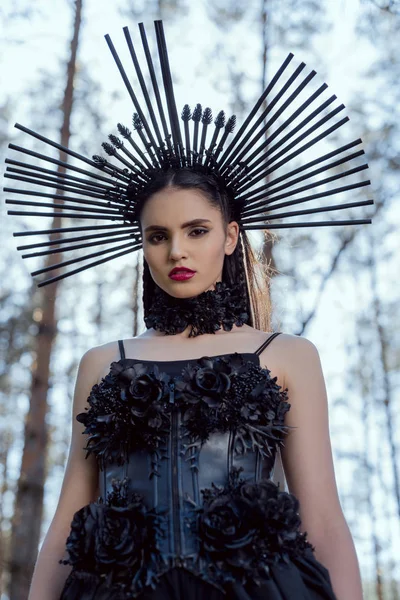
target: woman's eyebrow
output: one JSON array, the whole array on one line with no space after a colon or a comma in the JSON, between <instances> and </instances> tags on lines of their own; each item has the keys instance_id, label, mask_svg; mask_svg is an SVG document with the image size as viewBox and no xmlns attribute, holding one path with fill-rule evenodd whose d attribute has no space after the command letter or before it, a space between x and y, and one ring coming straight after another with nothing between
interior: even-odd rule
<instances>
[{"instance_id":1,"label":"woman's eyebrow","mask_svg":"<svg viewBox=\"0 0 400 600\"><path fill-rule=\"evenodd\" d=\"M206 222L211 223L211 220L203 218L199 218L183 223L181 226L182 229L189 226L198 225ZM144 231L146 232L154 230L162 231L166 231L169 229L168 228L161 226L155 225L151 225L147 227L146 227Z\"/></svg>"}]
</instances>

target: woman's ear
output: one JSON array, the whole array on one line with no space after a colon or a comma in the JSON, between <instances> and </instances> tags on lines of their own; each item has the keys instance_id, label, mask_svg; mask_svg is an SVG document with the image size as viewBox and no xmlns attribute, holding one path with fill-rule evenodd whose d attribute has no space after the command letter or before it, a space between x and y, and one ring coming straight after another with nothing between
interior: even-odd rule
<instances>
[{"instance_id":1,"label":"woman's ear","mask_svg":"<svg viewBox=\"0 0 400 600\"><path fill-rule=\"evenodd\" d=\"M231 221L227 226L227 235L225 245L225 254L231 255L234 251L238 242L239 230L239 224L235 221Z\"/></svg>"}]
</instances>

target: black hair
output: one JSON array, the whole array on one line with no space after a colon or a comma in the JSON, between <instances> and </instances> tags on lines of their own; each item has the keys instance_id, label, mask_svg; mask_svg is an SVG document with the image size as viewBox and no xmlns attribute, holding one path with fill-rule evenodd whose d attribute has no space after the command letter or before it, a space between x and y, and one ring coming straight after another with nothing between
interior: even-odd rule
<instances>
[{"instance_id":1,"label":"black hair","mask_svg":"<svg viewBox=\"0 0 400 600\"><path fill-rule=\"evenodd\" d=\"M243 286L243 293L246 298L247 310L249 316L248 325L264 331L270 331L270 297L269 293L270 273L269 267L263 263L261 257L256 257L245 231L240 230L238 242L233 253L225 256L222 274L222 281L228 284L239 283ZM137 217L140 224L140 214L146 200L158 192L169 187L180 189L191 189L201 191L211 205L219 209L225 224L239 218L235 213L232 193L224 187L218 177L187 168L182 168L178 170L171 169L159 172L144 189L137 198ZM157 286L152 277L147 262L143 256L143 301L144 315L146 317L154 297L154 292ZM262 268L262 278L257 271Z\"/></svg>"}]
</instances>

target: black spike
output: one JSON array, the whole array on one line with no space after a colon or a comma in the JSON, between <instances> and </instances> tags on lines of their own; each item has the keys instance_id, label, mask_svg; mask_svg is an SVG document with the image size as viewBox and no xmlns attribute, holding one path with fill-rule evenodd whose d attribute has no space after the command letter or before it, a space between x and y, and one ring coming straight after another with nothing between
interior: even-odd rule
<instances>
[{"instance_id":1,"label":"black spike","mask_svg":"<svg viewBox=\"0 0 400 600\"><path fill-rule=\"evenodd\" d=\"M248 189L252 187L252 183L246 186L241 184L239 187L241 198L245 200L248 208L254 201L252 197L263 192L263 197L267 197L273 193L280 191L289 189L301 182L316 176L330 169L334 169L354 159L364 155L364 149L349 155L345 156L337 160L305 173L308 169L325 161L329 158L339 153L339 149L320 157L285 174L274 179L270 179L267 183L259 187L255 190L251 190L243 195L244 188ZM348 174L340 171L338 176L347 176ZM298 177L293 179L290 178L299 173L304 173ZM318 180L315 185L320 185L320 180ZM288 179L292 179L285 183L281 183ZM278 182L282 184L277 186Z\"/></svg>"},{"instance_id":2,"label":"black spike","mask_svg":"<svg viewBox=\"0 0 400 600\"><path fill-rule=\"evenodd\" d=\"M229 134L232 133L235 127L236 123L236 115L232 115L228 120L226 123L223 135L213 156L214 161L216 161L219 155L223 149L225 142Z\"/></svg>"},{"instance_id":3,"label":"black spike","mask_svg":"<svg viewBox=\"0 0 400 600\"><path fill-rule=\"evenodd\" d=\"M114 146L122 151L133 163L141 169L143 168L143 164L130 152L125 147L123 142L116 136L110 133L109 138L110 140ZM134 172L138 175L141 176L141 171L135 168L136 167L131 167L133 171ZM128 163L123 163L126 164Z\"/></svg>"},{"instance_id":4,"label":"black spike","mask_svg":"<svg viewBox=\"0 0 400 600\"><path fill-rule=\"evenodd\" d=\"M219 129L223 128L225 125L225 113L222 109L218 114L214 122L216 128Z\"/></svg>"},{"instance_id":5,"label":"black spike","mask_svg":"<svg viewBox=\"0 0 400 600\"><path fill-rule=\"evenodd\" d=\"M128 138L131 137L131 131L125 126L120 123L118 123L117 126L119 132L124 138Z\"/></svg>"},{"instance_id":6,"label":"black spike","mask_svg":"<svg viewBox=\"0 0 400 600\"><path fill-rule=\"evenodd\" d=\"M133 252L142 248L142 244L143 243L139 242L135 245L130 245L133 246L128 249L108 257L101 259L80 267L76 269L60 275L51 278L38 283L38 287L42 287L63 279L88 269L93 267L104 263L124 255L128 253ZM84 260L88 258L88 256L86 256L81 259ZM56 268L61 265L56 265L55 269ZM32 272L31 275L35 275Z\"/></svg>"},{"instance_id":7,"label":"black spike","mask_svg":"<svg viewBox=\"0 0 400 600\"><path fill-rule=\"evenodd\" d=\"M143 128L143 124L138 114L134 112L132 120L133 126L135 130L140 130Z\"/></svg>"},{"instance_id":8,"label":"black spike","mask_svg":"<svg viewBox=\"0 0 400 600\"><path fill-rule=\"evenodd\" d=\"M134 113L133 116L132 121L134 129L138 132L140 138L151 158L154 166L157 168L160 166L156 158L153 153L150 141L146 139L145 134L142 130L143 130L143 124L142 120L138 114L139 113Z\"/></svg>"},{"instance_id":9,"label":"black spike","mask_svg":"<svg viewBox=\"0 0 400 600\"><path fill-rule=\"evenodd\" d=\"M106 142L104 142L101 144L106 153L110 156L115 156L116 154L116 149L110 144Z\"/></svg>"},{"instance_id":10,"label":"black spike","mask_svg":"<svg viewBox=\"0 0 400 600\"><path fill-rule=\"evenodd\" d=\"M110 50L119 70L128 92L131 97L133 103L135 108L141 119L144 128L150 141L150 143L157 151L158 149L156 143L146 119L144 114L139 104L131 84L122 65L121 61L116 51L109 35L107 34L105 38Z\"/></svg>"},{"instance_id":11,"label":"black spike","mask_svg":"<svg viewBox=\"0 0 400 600\"><path fill-rule=\"evenodd\" d=\"M343 220L335 221L331 220L325 221L312 221L308 222L288 223L266 223L262 225L245 225L241 227L244 230L262 230L281 229L290 228L305 227L328 226L358 225L365 224L371 224L373 220L369 219L351 219L347 220Z\"/></svg>"},{"instance_id":12,"label":"black spike","mask_svg":"<svg viewBox=\"0 0 400 600\"><path fill-rule=\"evenodd\" d=\"M188 104L185 104L181 114L181 118L184 122L185 139L186 151L186 161L189 166L191 165L191 149L190 140L189 125L189 121L192 117L191 109Z\"/></svg>"},{"instance_id":13,"label":"black spike","mask_svg":"<svg viewBox=\"0 0 400 600\"><path fill-rule=\"evenodd\" d=\"M233 132L236 125L236 121L237 119L236 115L232 115L228 120L226 125L226 129L228 133L232 133Z\"/></svg>"},{"instance_id":14,"label":"black spike","mask_svg":"<svg viewBox=\"0 0 400 600\"><path fill-rule=\"evenodd\" d=\"M284 111L294 100L317 73L313 71L306 76L287 100L283 102L266 123L266 118L272 111L284 95L302 72L305 67L305 63L301 63L268 104L265 109L247 133L240 143L229 155L229 165L234 164L234 160L239 162L243 160L247 152L253 150L257 142L265 133ZM304 105L290 116L287 122L289 123L296 118L298 111L303 110L308 105L309 99ZM256 133L257 128L264 122L263 128ZM321 93L322 87L314 96L311 101ZM222 172L226 167L222 164ZM247 141L249 143L246 147Z\"/></svg>"},{"instance_id":15,"label":"black spike","mask_svg":"<svg viewBox=\"0 0 400 600\"><path fill-rule=\"evenodd\" d=\"M103 167L106 166L107 162L107 160L103 157L99 155L93 155L92 158L95 163L99 166Z\"/></svg>"},{"instance_id":16,"label":"black spike","mask_svg":"<svg viewBox=\"0 0 400 600\"><path fill-rule=\"evenodd\" d=\"M57 269L63 266L67 266L90 258L107 254L116 250L115 248L112 248L101 251L83 256L78 257L64 261L60 263L46 267L40 269L31 273L32 276L34 276ZM129 247L131 248L137 245L137 242L132 242L130 243L121 245L120 249Z\"/></svg>"},{"instance_id":17,"label":"black spike","mask_svg":"<svg viewBox=\"0 0 400 600\"><path fill-rule=\"evenodd\" d=\"M140 148L132 138L130 130L126 127L119 123L117 125L118 130L123 137L128 140L131 145L132 146L147 168L152 168L152 166Z\"/></svg>"},{"instance_id":18,"label":"black spike","mask_svg":"<svg viewBox=\"0 0 400 600\"><path fill-rule=\"evenodd\" d=\"M119 195L124 188L108 188L98 188L91 186L78 184L62 179L53 178L21 171L10 169L10 172L7 170L3 177L16 181L20 181L31 184L68 192L77 193L91 197L103 199ZM20 176L11 171L30 176Z\"/></svg>"},{"instance_id":19,"label":"black spike","mask_svg":"<svg viewBox=\"0 0 400 600\"><path fill-rule=\"evenodd\" d=\"M198 103L195 108L192 115L192 119L194 122L194 132L193 145L194 161L195 163L196 159L198 152L198 134L199 124L201 120L202 114L202 108L201 104Z\"/></svg>"},{"instance_id":20,"label":"black spike","mask_svg":"<svg viewBox=\"0 0 400 600\"><path fill-rule=\"evenodd\" d=\"M163 142L162 138L152 104L147 88L135 51L128 27L127 26L123 28L125 37L131 56L142 91L147 107L150 117L160 148L163 146ZM158 155L157 148L154 149Z\"/></svg>"},{"instance_id":21,"label":"black spike","mask_svg":"<svg viewBox=\"0 0 400 600\"><path fill-rule=\"evenodd\" d=\"M202 124L204 125L208 125L212 123L212 112L211 108L207 107L204 110L201 120Z\"/></svg>"},{"instance_id":22,"label":"black spike","mask_svg":"<svg viewBox=\"0 0 400 600\"><path fill-rule=\"evenodd\" d=\"M150 50L148 44L145 29L143 23L139 23L139 27L142 43L143 48L145 55L150 76L157 105L163 129L164 133L164 137L166 141L169 150L172 154L172 148L170 140L171 136L169 132L165 116L159 88L155 72Z\"/></svg>"},{"instance_id":23,"label":"black spike","mask_svg":"<svg viewBox=\"0 0 400 600\"><path fill-rule=\"evenodd\" d=\"M291 52L289 54L268 85L252 109L237 133L236 133L234 138L222 157L221 158L221 166L226 162L229 155L233 150L254 116L262 105L269 94L293 58L294 56Z\"/></svg>"},{"instance_id":24,"label":"black spike","mask_svg":"<svg viewBox=\"0 0 400 600\"><path fill-rule=\"evenodd\" d=\"M184 122L188 122L192 117L191 109L190 108L188 104L185 104L182 110L181 117L181 118Z\"/></svg>"},{"instance_id":25,"label":"black spike","mask_svg":"<svg viewBox=\"0 0 400 600\"><path fill-rule=\"evenodd\" d=\"M13 235L15 237L23 237L37 235L48 235L54 233L67 233L81 231L91 231L110 230L120 228L122 224L92 225L68 227L53 228L41 230L29 231L14 232ZM138 227L133 224L128 227L136 228Z\"/></svg>"},{"instance_id":26,"label":"black spike","mask_svg":"<svg viewBox=\"0 0 400 600\"><path fill-rule=\"evenodd\" d=\"M116 136L112 134L111 133L108 137L111 142L117 149L121 149L124 148L124 145L122 141Z\"/></svg>"},{"instance_id":27,"label":"black spike","mask_svg":"<svg viewBox=\"0 0 400 600\"><path fill-rule=\"evenodd\" d=\"M325 212L329 212L335 210L342 210L348 208L363 206L374 204L374 200L365 200L363 201L359 201L315 208L307 209L303 209L294 211L290 211L285 213L280 213L273 215L269 214L266 216L258 215L252 218L246 218L241 220L241 223L245 225L246 224L262 221L269 220L267 221L273 220L308 214L313 214ZM270 207L269 211L278 207Z\"/></svg>"},{"instance_id":28,"label":"black spike","mask_svg":"<svg viewBox=\"0 0 400 600\"><path fill-rule=\"evenodd\" d=\"M20 124L16 123L14 127L49 145L89 165L93 167L99 168L99 165L95 162L72 150L45 137L38 133L31 130ZM47 161L56 164L64 166L69 169L84 173L90 176L96 177L96 175L73 166L63 161L59 161L40 154L12 144L9 144L9 148L13 149L38 158L42 158ZM113 169L113 176L121 175L120 179L127 176L119 170Z\"/></svg>"},{"instance_id":29,"label":"black spike","mask_svg":"<svg viewBox=\"0 0 400 600\"><path fill-rule=\"evenodd\" d=\"M97 241L89 242L68 246L64 246L57 248L51 248L47 250L44 250L21 255L22 259L31 258L37 258L35 257L50 255L50 254L65 253L78 250L85 248L91 248L97 246L105 246L109 244L120 244L121 241L131 240L137 241L135 238L135 234L123 232L126 234L124 236L107 239L105 238ZM63 241L61 242L65 242L68 240L56 240L56 242Z\"/></svg>"},{"instance_id":30,"label":"black spike","mask_svg":"<svg viewBox=\"0 0 400 600\"><path fill-rule=\"evenodd\" d=\"M84 241L92 239L99 239L97 240L107 239L111 237L128 234L129 233L135 234L136 229L133 227L126 227L123 229L119 229L116 231L108 231L104 233L95 233L88 235L83 235L71 237L67 237L60 239L47 240L44 242L40 242L33 244L27 244L21 245L16 248L19 251L32 250L32 249L55 246L61 245L73 242ZM34 232L37 234L40 232Z\"/></svg>"},{"instance_id":31,"label":"black spike","mask_svg":"<svg viewBox=\"0 0 400 600\"><path fill-rule=\"evenodd\" d=\"M201 121L203 126L202 131L200 147L198 159L198 163L202 163L204 150L205 150L206 137L208 125L212 123L213 118L211 108L208 107L204 109Z\"/></svg>"},{"instance_id":32,"label":"black spike","mask_svg":"<svg viewBox=\"0 0 400 600\"><path fill-rule=\"evenodd\" d=\"M184 160L183 153L181 133L178 114L176 106L174 91L168 56L167 47L164 32L162 20L155 20L154 24L161 70L164 86L165 95L167 103L168 113L170 122L172 138L175 152L177 160Z\"/></svg>"},{"instance_id":33,"label":"black spike","mask_svg":"<svg viewBox=\"0 0 400 600\"><path fill-rule=\"evenodd\" d=\"M199 103L197 103L195 108L191 117L194 122L200 122L200 121L202 117L202 105Z\"/></svg>"},{"instance_id":34,"label":"black spike","mask_svg":"<svg viewBox=\"0 0 400 600\"><path fill-rule=\"evenodd\" d=\"M213 151L217 141L220 130L225 126L225 115L224 111L220 111L217 116L214 122L215 128L213 136L210 144L208 149L206 153L206 157L204 165L207 166L210 162Z\"/></svg>"}]
</instances>

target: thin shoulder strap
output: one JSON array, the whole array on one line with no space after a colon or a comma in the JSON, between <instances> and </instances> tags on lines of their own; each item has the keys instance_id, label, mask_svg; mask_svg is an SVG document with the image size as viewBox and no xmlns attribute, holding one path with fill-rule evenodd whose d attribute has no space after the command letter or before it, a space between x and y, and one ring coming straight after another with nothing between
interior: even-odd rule
<instances>
[{"instance_id":1,"label":"thin shoulder strap","mask_svg":"<svg viewBox=\"0 0 400 600\"><path fill-rule=\"evenodd\" d=\"M123 342L123 340L118 340L119 349L120 351L121 359L125 359L125 352Z\"/></svg>"},{"instance_id":2,"label":"thin shoulder strap","mask_svg":"<svg viewBox=\"0 0 400 600\"><path fill-rule=\"evenodd\" d=\"M258 355L271 343L274 338L278 336L281 332L273 332L275 333L271 334L269 338L256 350L255 354Z\"/></svg>"}]
</instances>

